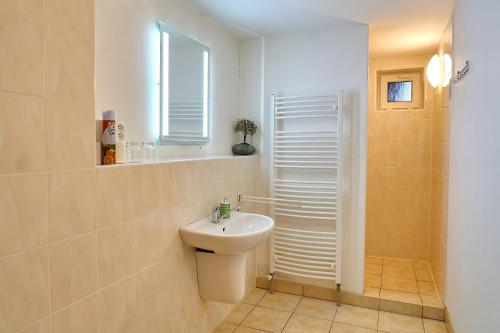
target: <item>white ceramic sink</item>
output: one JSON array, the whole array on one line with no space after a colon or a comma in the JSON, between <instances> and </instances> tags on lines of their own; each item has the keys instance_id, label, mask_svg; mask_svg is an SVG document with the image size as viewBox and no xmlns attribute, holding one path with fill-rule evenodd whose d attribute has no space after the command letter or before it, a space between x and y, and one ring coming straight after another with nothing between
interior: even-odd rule
<instances>
[{"instance_id":1,"label":"white ceramic sink","mask_svg":"<svg viewBox=\"0 0 500 333\"><path fill-rule=\"evenodd\" d=\"M183 241L193 247L211 251L221 255L237 255L251 250L256 247L271 234L274 227L274 221L269 217L262 215L232 211L230 219L221 219L219 223L211 223L211 216L201 220L180 228L180 234Z\"/></svg>"}]
</instances>

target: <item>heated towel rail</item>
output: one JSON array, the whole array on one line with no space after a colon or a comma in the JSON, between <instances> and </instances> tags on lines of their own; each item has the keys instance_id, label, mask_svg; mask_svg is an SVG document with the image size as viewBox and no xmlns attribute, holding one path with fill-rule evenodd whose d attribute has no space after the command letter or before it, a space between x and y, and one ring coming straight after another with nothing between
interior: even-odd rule
<instances>
[{"instance_id":1,"label":"heated towel rail","mask_svg":"<svg viewBox=\"0 0 500 333\"><path fill-rule=\"evenodd\" d=\"M308 96L279 96L271 95L271 106L273 122L271 167L273 171L270 188L271 196L265 197L240 195L239 200L258 203L270 204L276 224L272 239L270 266L271 271L300 277L334 281L339 289L341 283L342 183L342 91L334 95Z\"/></svg>"}]
</instances>

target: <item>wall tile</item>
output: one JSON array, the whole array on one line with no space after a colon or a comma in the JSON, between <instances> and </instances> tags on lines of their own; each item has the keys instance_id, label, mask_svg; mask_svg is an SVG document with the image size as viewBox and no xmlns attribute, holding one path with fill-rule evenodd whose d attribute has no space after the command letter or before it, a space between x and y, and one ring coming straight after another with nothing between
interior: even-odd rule
<instances>
[{"instance_id":1,"label":"wall tile","mask_svg":"<svg viewBox=\"0 0 500 333\"><path fill-rule=\"evenodd\" d=\"M44 12L45 0L11 0L7 0L8 3L10 1L10 7L11 9L28 16L33 19L43 23L44 19Z\"/></svg>"},{"instance_id":2,"label":"wall tile","mask_svg":"<svg viewBox=\"0 0 500 333\"><path fill-rule=\"evenodd\" d=\"M94 33L94 1L82 0L50 0L47 4L47 25L51 28L59 29L74 36L78 36L86 40L92 40Z\"/></svg>"},{"instance_id":3,"label":"wall tile","mask_svg":"<svg viewBox=\"0 0 500 333\"><path fill-rule=\"evenodd\" d=\"M46 58L45 81L46 93L47 97L52 98L76 101L90 102L93 101L94 91L94 82L93 78L94 68L94 51L93 42L84 39L78 35L73 35L66 31L49 25L47 28L46 47ZM65 14L61 14L59 20L64 20ZM95 128L93 127L92 135L95 133ZM94 113L92 109L92 115L94 120Z\"/></svg>"},{"instance_id":4,"label":"wall tile","mask_svg":"<svg viewBox=\"0 0 500 333\"><path fill-rule=\"evenodd\" d=\"M100 320L100 331L108 333L123 333L134 332L139 323L138 312L138 307L136 287L136 283L134 278L129 278L99 293L99 313L101 317Z\"/></svg>"},{"instance_id":5,"label":"wall tile","mask_svg":"<svg viewBox=\"0 0 500 333\"><path fill-rule=\"evenodd\" d=\"M47 240L47 195L46 176L42 174L33 174L29 175L11 176L0 177L0 256L12 253L44 244Z\"/></svg>"},{"instance_id":6,"label":"wall tile","mask_svg":"<svg viewBox=\"0 0 500 333\"><path fill-rule=\"evenodd\" d=\"M88 104L55 100L47 100L47 122L48 170L56 170L92 168L95 167L95 126L94 113L92 104Z\"/></svg>"},{"instance_id":7,"label":"wall tile","mask_svg":"<svg viewBox=\"0 0 500 333\"><path fill-rule=\"evenodd\" d=\"M45 119L45 106L41 98L24 95L6 93L0 92L0 133L2 133L2 140L0 140L0 155L3 157L0 161L0 174L45 171L46 169L46 142Z\"/></svg>"},{"instance_id":8,"label":"wall tile","mask_svg":"<svg viewBox=\"0 0 500 333\"><path fill-rule=\"evenodd\" d=\"M101 288L110 284L133 273L136 267L138 248L139 243L135 233L137 229L134 222L128 222L114 227L99 231L98 246L99 278L99 285Z\"/></svg>"},{"instance_id":9,"label":"wall tile","mask_svg":"<svg viewBox=\"0 0 500 333\"><path fill-rule=\"evenodd\" d=\"M2 323L2 331L7 333L19 330L43 318L49 314L49 286L48 257L47 248L44 247L0 259L0 323Z\"/></svg>"},{"instance_id":10,"label":"wall tile","mask_svg":"<svg viewBox=\"0 0 500 333\"><path fill-rule=\"evenodd\" d=\"M47 318L19 332L20 333L51 333L50 319Z\"/></svg>"},{"instance_id":11,"label":"wall tile","mask_svg":"<svg viewBox=\"0 0 500 333\"><path fill-rule=\"evenodd\" d=\"M98 297L97 295L93 295L79 302L72 305L59 312L55 313L52 317L52 333L98 333L98 328L99 314Z\"/></svg>"},{"instance_id":12,"label":"wall tile","mask_svg":"<svg viewBox=\"0 0 500 333\"><path fill-rule=\"evenodd\" d=\"M50 272L52 309L56 310L62 307L70 304L88 295L97 290L98 284L97 245L97 234L93 233L88 235L82 236L50 245Z\"/></svg>"},{"instance_id":13,"label":"wall tile","mask_svg":"<svg viewBox=\"0 0 500 333\"><path fill-rule=\"evenodd\" d=\"M2 45L2 52L0 52L0 90L44 96L44 29L41 24L21 14L0 7L0 45Z\"/></svg>"},{"instance_id":14,"label":"wall tile","mask_svg":"<svg viewBox=\"0 0 500 333\"><path fill-rule=\"evenodd\" d=\"M94 169L88 170L52 173L48 175L49 205L49 240L52 241L58 240L95 230L96 222L96 173Z\"/></svg>"}]
</instances>

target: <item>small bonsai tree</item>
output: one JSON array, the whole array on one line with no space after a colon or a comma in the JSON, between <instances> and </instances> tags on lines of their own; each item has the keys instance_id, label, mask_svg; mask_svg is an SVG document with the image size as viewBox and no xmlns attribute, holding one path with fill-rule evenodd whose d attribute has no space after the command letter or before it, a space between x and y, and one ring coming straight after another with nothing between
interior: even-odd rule
<instances>
[{"instance_id":1,"label":"small bonsai tree","mask_svg":"<svg viewBox=\"0 0 500 333\"><path fill-rule=\"evenodd\" d=\"M243 133L244 139L243 143L246 143L247 135L251 136L255 134L258 128L254 121L247 119L243 118L239 118L235 123L234 130L235 128L235 132L239 132Z\"/></svg>"}]
</instances>

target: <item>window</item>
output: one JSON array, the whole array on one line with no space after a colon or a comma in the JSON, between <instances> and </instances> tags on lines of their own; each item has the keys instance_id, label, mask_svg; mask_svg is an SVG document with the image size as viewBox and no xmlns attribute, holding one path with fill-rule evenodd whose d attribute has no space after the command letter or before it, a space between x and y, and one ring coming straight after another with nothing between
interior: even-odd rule
<instances>
[{"instance_id":1,"label":"window","mask_svg":"<svg viewBox=\"0 0 500 333\"><path fill-rule=\"evenodd\" d=\"M381 71L377 72L377 110L399 110L418 109L423 107L423 86L424 82L423 77L423 68L419 68L415 69L409 69L390 71Z\"/></svg>"},{"instance_id":2,"label":"window","mask_svg":"<svg viewBox=\"0 0 500 333\"><path fill-rule=\"evenodd\" d=\"M412 87L413 81L401 81L399 82L388 82L387 93L387 102L391 103L394 102L412 102Z\"/></svg>"}]
</instances>

